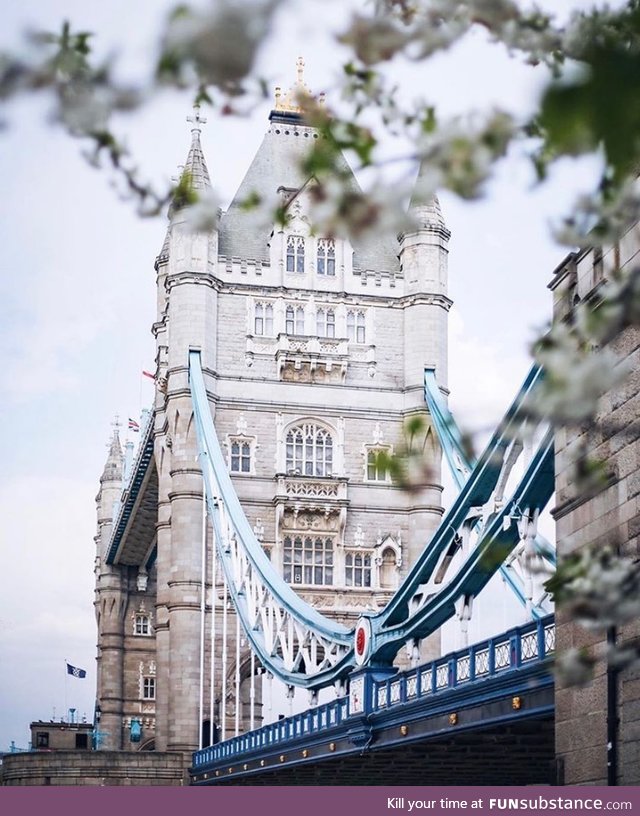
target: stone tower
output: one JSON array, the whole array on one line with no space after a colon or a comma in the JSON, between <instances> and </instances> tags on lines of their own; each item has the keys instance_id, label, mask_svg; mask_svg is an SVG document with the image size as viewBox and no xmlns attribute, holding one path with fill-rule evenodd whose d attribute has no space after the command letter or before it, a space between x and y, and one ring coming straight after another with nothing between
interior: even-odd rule
<instances>
[{"instance_id":1,"label":"stone tower","mask_svg":"<svg viewBox=\"0 0 640 816\"><path fill-rule=\"evenodd\" d=\"M128 584L120 588L124 622L146 597L145 609L154 610L147 642L154 645L154 724L143 730L142 741L153 732L155 749L189 751L199 746L201 682L208 686L211 668L207 657L202 678L200 649L203 591L208 632L212 606L222 609L221 586L201 585L202 485L188 379L188 351L198 348L216 429L242 506L273 566L307 600L328 616L353 624L362 609L376 609L385 604L439 522L441 514L440 452L430 425L423 394L424 366L435 366L441 387L446 390L447 340L447 231L437 200L415 196L411 206L415 225L397 240L378 237L351 244L348 240L315 234L310 220L310 180L301 174L300 159L319 134L305 124L295 103L297 85L287 95L277 94L267 132L228 210L221 213L216 230L192 232L185 207L174 201L165 242L156 261L158 309L153 329L157 345L155 406L111 526L101 542L98 604L112 574L128 575ZM428 477L408 493L393 484L378 455L403 449L406 420L418 414L425 419L416 443ZM201 146L200 117L196 111L184 178L200 196L212 185ZM266 222L264 211L246 208L245 202L255 194L267 201L279 199L287 214L286 226ZM216 680L214 711L205 700L203 717L219 723L220 689ZM131 725L122 712L122 747L131 748ZM100 705L110 682L103 665L98 692ZM235 618L229 612L230 654L235 655ZM249 667L246 646L238 645L243 679ZM151 656L136 657L146 678ZM436 638L425 647L434 655L440 648ZM205 547L211 549L211 535L205 526ZM127 672L115 662L108 671Z\"/></svg>"}]
</instances>

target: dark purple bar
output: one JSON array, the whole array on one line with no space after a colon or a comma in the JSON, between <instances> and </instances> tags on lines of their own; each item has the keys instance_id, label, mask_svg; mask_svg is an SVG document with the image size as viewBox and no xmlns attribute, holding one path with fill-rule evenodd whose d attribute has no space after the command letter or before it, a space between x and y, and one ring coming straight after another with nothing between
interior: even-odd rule
<instances>
[{"instance_id":1,"label":"dark purple bar","mask_svg":"<svg viewBox=\"0 0 640 816\"><path fill-rule=\"evenodd\" d=\"M569 786L563 787L397 787L314 787L152 787L52 787L0 787L0 814L62 813L70 815L112 816L116 812L123 816L147 812L162 816L221 813L220 808L233 807L236 814L292 816L404 816L428 813L445 814L475 813L494 814L547 814L640 813L640 787ZM570 807L579 800L585 804ZM185 807L199 810L185 812Z\"/></svg>"}]
</instances>

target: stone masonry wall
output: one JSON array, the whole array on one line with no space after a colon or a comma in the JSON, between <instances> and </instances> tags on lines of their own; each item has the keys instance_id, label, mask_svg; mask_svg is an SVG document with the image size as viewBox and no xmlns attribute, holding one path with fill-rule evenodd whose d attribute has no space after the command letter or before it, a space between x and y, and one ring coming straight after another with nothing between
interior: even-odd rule
<instances>
[{"instance_id":1,"label":"stone masonry wall","mask_svg":"<svg viewBox=\"0 0 640 816\"><path fill-rule=\"evenodd\" d=\"M612 348L629 367L630 373L621 385L609 392L601 401L598 431L587 428L557 430L556 438L556 509L558 553L560 558L585 547L612 545L635 560L640 555L640 331L632 327L624 331L612 344ZM599 660L593 681L585 688L570 686L558 680L556 684L556 753L562 765L565 784L607 784L607 679L605 662ZM618 675L618 785L634 785L640 783L640 672L632 666ZM555 288L555 314L560 317L579 299L588 295L587 288L598 281L596 263L611 264L614 251L621 266L634 262L639 244L637 230L628 235L621 245L605 253L603 263L589 255L579 258L573 269L573 280ZM610 477L608 485L595 496L580 495L573 486L572 466L584 441L589 441L589 455L603 462ZM603 637L586 631L559 608L556 615L558 651L583 646L595 653L604 649ZM640 636L638 621L618 631L618 643L635 642Z\"/></svg>"},{"instance_id":2,"label":"stone masonry wall","mask_svg":"<svg viewBox=\"0 0 640 816\"><path fill-rule=\"evenodd\" d=\"M112 751L104 751L79 754L77 751L4 755L1 773L1 784L8 786L39 786L52 785L76 786L165 785L178 786L189 783L186 771L191 756L180 753L131 753Z\"/></svg>"}]
</instances>

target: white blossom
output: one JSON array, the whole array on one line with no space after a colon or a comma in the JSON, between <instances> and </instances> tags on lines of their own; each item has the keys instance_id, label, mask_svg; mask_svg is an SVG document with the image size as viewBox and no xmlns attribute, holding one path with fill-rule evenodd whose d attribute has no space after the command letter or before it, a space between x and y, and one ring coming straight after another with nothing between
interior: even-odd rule
<instances>
[{"instance_id":1,"label":"white blossom","mask_svg":"<svg viewBox=\"0 0 640 816\"><path fill-rule=\"evenodd\" d=\"M200 83L213 85L229 93L240 93L240 84L252 69L259 49L269 32L273 16L282 0L255 0L247 2L232 2L228 0L216 0L207 11L195 11L191 9L175 16L168 25L162 49L195 67Z\"/></svg>"},{"instance_id":2,"label":"white blossom","mask_svg":"<svg viewBox=\"0 0 640 816\"><path fill-rule=\"evenodd\" d=\"M211 189L207 189L198 193L198 198L196 202L185 209L184 213L186 226L189 231L196 232L208 232L217 229L221 213L221 203L219 198Z\"/></svg>"},{"instance_id":3,"label":"white blossom","mask_svg":"<svg viewBox=\"0 0 640 816\"><path fill-rule=\"evenodd\" d=\"M564 683L569 686L584 686L593 678L593 666L595 661L584 651L578 648L572 647L556 657L554 669Z\"/></svg>"},{"instance_id":4,"label":"white blossom","mask_svg":"<svg viewBox=\"0 0 640 816\"><path fill-rule=\"evenodd\" d=\"M529 401L529 409L539 415L547 416L556 422L574 424L593 418L597 410L599 401L604 394L624 380L630 368L609 349L596 350L589 352L582 348L578 337L567 324L556 324L536 353L537 361L545 367L545 377Z\"/></svg>"}]
</instances>

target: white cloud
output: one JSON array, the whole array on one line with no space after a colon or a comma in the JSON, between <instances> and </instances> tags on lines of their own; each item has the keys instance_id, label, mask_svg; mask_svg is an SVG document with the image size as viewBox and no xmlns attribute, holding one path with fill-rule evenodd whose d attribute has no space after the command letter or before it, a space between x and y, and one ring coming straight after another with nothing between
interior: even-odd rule
<instances>
[{"instance_id":1,"label":"white cloud","mask_svg":"<svg viewBox=\"0 0 640 816\"><path fill-rule=\"evenodd\" d=\"M461 429L473 435L474 439L485 440L495 428L518 391L532 363L525 347L506 347L498 330L490 338L469 332L461 315L455 306L451 309L449 323L449 369L450 407Z\"/></svg>"}]
</instances>

